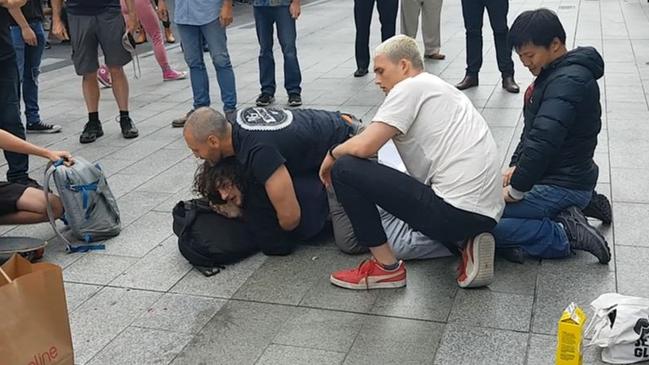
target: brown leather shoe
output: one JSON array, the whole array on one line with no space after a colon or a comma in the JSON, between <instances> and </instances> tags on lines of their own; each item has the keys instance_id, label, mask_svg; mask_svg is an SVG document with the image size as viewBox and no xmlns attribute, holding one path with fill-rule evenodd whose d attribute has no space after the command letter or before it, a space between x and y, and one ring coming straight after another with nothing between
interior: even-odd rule
<instances>
[{"instance_id":1,"label":"brown leather shoe","mask_svg":"<svg viewBox=\"0 0 649 365\"><path fill-rule=\"evenodd\" d=\"M479 85L478 76L466 75L462 81L455 85L459 90L464 90L470 88L475 87Z\"/></svg>"},{"instance_id":2,"label":"brown leather shoe","mask_svg":"<svg viewBox=\"0 0 649 365\"><path fill-rule=\"evenodd\" d=\"M428 59L437 60L444 60L446 56L443 54L438 52L438 53L424 55L424 58Z\"/></svg>"},{"instance_id":3,"label":"brown leather shoe","mask_svg":"<svg viewBox=\"0 0 649 365\"><path fill-rule=\"evenodd\" d=\"M519 93L520 89L518 85L514 80L513 76L507 76L502 78L502 87L507 91L511 93Z\"/></svg>"},{"instance_id":4,"label":"brown leather shoe","mask_svg":"<svg viewBox=\"0 0 649 365\"><path fill-rule=\"evenodd\" d=\"M172 44L176 42L176 40L172 32L171 28L164 28L166 42Z\"/></svg>"},{"instance_id":5,"label":"brown leather shoe","mask_svg":"<svg viewBox=\"0 0 649 365\"><path fill-rule=\"evenodd\" d=\"M133 36L133 37L137 45L145 43L147 40L146 35L141 25L138 32L137 30Z\"/></svg>"}]
</instances>

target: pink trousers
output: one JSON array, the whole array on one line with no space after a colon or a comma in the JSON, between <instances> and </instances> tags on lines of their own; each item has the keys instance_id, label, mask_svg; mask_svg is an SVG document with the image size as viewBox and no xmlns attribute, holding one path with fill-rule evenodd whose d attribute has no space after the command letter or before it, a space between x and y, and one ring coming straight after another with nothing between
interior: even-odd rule
<instances>
[{"instance_id":1,"label":"pink trousers","mask_svg":"<svg viewBox=\"0 0 649 365\"><path fill-rule=\"evenodd\" d=\"M163 71L170 68L166 50L164 46L164 41L158 16L150 0L134 0L135 8L138 18L150 42L152 43L155 57ZM121 0L122 13L126 19L128 11L125 0Z\"/></svg>"}]
</instances>

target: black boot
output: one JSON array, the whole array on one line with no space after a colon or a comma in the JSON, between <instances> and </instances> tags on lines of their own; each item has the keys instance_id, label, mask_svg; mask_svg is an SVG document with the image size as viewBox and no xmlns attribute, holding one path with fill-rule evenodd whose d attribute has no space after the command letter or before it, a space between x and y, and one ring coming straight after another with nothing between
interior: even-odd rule
<instances>
[{"instance_id":1,"label":"black boot","mask_svg":"<svg viewBox=\"0 0 649 365\"><path fill-rule=\"evenodd\" d=\"M513 77L514 76L503 76L502 81L502 87L507 91L511 93L519 93L520 89L518 85L515 81Z\"/></svg>"},{"instance_id":2,"label":"black boot","mask_svg":"<svg viewBox=\"0 0 649 365\"><path fill-rule=\"evenodd\" d=\"M595 191L593 191L593 195L590 202L587 207L581 211L588 217L597 218L595 219L601 220L603 224L608 225L612 224L612 212L611 205L608 199L605 195L599 194Z\"/></svg>"},{"instance_id":3,"label":"black boot","mask_svg":"<svg viewBox=\"0 0 649 365\"><path fill-rule=\"evenodd\" d=\"M479 83L477 75L466 75L462 81L455 85L457 89L462 90L478 86Z\"/></svg>"},{"instance_id":4,"label":"black boot","mask_svg":"<svg viewBox=\"0 0 649 365\"><path fill-rule=\"evenodd\" d=\"M555 220L562 225L567 235L572 250L579 250L586 251L596 256L601 264L607 264L611 258L610 249L604 236L596 229L589 224L586 218L578 208L573 206L563 211L557 216Z\"/></svg>"},{"instance_id":5,"label":"black boot","mask_svg":"<svg viewBox=\"0 0 649 365\"><path fill-rule=\"evenodd\" d=\"M354 73L354 77L361 77L366 75L367 73L368 75L368 69L366 68L361 68L359 67Z\"/></svg>"}]
</instances>

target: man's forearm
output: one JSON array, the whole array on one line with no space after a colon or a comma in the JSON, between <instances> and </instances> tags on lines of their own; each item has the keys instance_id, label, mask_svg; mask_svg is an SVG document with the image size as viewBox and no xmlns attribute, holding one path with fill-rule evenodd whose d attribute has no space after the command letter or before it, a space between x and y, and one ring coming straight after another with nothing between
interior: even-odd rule
<instances>
[{"instance_id":1,"label":"man's forearm","mask_svg":"<svg viewBox=\"0 0 649 365\"><path fill-rule=\"evenodd\" d=\"M397 129L387 124L380 122L376 122L370 124L363 132L351 138L331 151L334 158L337 158L345 155L349 155L361 158L369 158L376 155L381 147L398 133Z\"/></svg>"},{"instance_id":2,"label":"man's forearm","mask_svg":"<svg viewBox=\"0 0 649 365\"><path fill-rule=\"evenodd\" d=\"M20 8L13 8L8 10L10 14L20 28L25 28L29 27L29 24L23 14Z\"/></svg>"},{"instance_id":3,"label":"man's forearm","mask_svg":"<svg viewBox=\"0 0 649 365\"><path fill-rule=\"evenodd\" d=\"M51 1L52 9L52 14L53 20L61 21L61 16L62 6L63 0L53 0Z\"/></svg>"},{"instance_id":4,"label":"man's forearm","mask_svg":"<svg viewBox=\"0 0 649 365\"><path fill-rule=\"evenodd\" d=\"M376 154L376 151L372 152L370 148L363 144L359 143L358 139L351 138L344 143L337 146L331 150L331 153L335 159L347 155L349 155L360 158L368 158Z\"/></svg>"},{"instance_id":5,"label":"man's forearm","mask_svg":"<svg viewBox=\"0 0 649 365\"><path fill-rule=\"evenodd\" d=\"M36 146L21 139L3 130L0 130L0 149L9 151L19 153L30 155L34 155L47 158L47 154L48 150L41 147Z\"/></svg>"}]
</instances>

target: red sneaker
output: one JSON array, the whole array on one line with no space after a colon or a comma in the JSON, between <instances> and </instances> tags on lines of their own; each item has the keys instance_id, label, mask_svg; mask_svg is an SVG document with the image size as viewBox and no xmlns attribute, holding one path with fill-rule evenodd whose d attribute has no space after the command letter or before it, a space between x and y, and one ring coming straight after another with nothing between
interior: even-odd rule
<instances>
[{"instance_id":1,"label":"red sneaker","mask_svg":"<svg viewBox=\"0 0 649 365\"><path fill-rule=\"evenodd\" d=\"M495 241L494 237L489 233L481 233L469 241L462 253L460 264L458 268L458 274L457 281L459 286L463 288L476 287L481 287L489 285L493 280Z\"/></svg>"},{"instance_id":2,"label":"red sneaker","mask_svg":"<svg viewBox=\"0 0 649 365\"><path fill-rule=\"evenodd\" d=\"M401 260L397 269L390 271L385 269L374 259L365 260L356 268L338 271L331 274L330 279L331 283L337 286L345 288L358 290L365 289L394 288L404 287L406 284L406 271L404 263Z\"/></svg>"}]
</instances>

